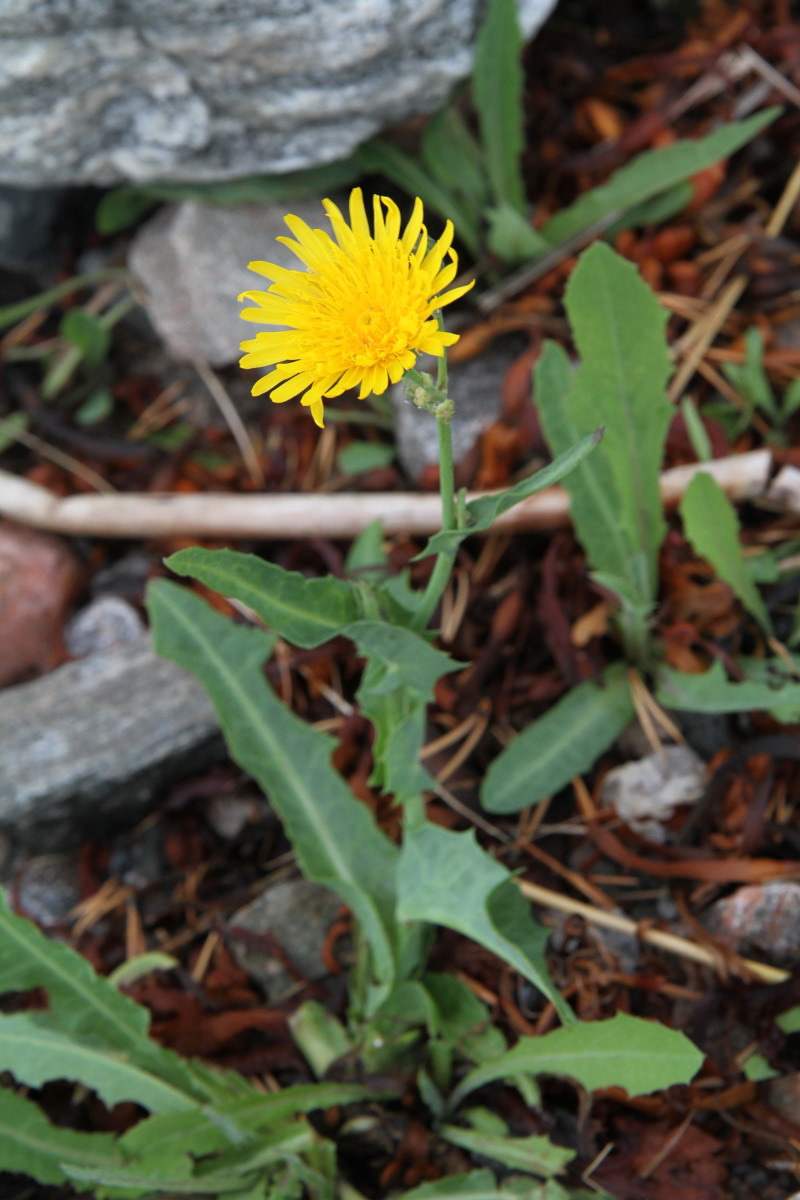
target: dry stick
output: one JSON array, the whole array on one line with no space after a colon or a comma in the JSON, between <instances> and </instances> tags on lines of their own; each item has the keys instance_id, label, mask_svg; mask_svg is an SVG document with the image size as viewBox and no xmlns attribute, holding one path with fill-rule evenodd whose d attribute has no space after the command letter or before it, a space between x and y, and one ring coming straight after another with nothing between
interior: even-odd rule
<instances>
[{"instance_id":1,"label":"dry stick","mask_svg":"<svg viewBox=\"0 0 800 1200\"><path fill-rule=\"evenodd\" d=\"M674 402L680 399L686 386L694 374L720 329L742 295L748 283L747 275L739 275L730 281L710 311L695 327L697 334L686 357L671 382L668 393L670 399ZM800 163L798 163L790 176L783 193L765 228L766 236L772 238L780 233L800 194Z\"/></svg>"},{"instance_id":2,"label":"dry stick","mask_svg":"<svg viewBox=\"0 0 800 1200\"><path fill-rule=\"evenodd\" d=\"M78 495L62 498L27 480L0 470L0 515L39 528L71 535L131 538L294 538L311 536L352 539L374 520L381 520L386 534L431 535L441 527L438 495L413 493L265 494L261 495L161 493L150 494ZM676 507L693 477L699 472L711 474L734 502L765 496L772 464L771 452L765 449L706 463L691 464L665 471L660 478L661 497L666 507ZM557 529L569 523L569 495L562 487L553 487L526 499L497 519L490 532L514 532ZM785 486L779 498L769 497L790 512L800 512L800 495Z\"/></svg>"},{"instance_id":3,"label":"dry stick","mask_svg":"<svg viewBox=\"0 0 800 1200\"><path fill-rule=\"evenodd\" d=\"M265 479L254 445L239 413L217 376L202 360L196 359L193 364L195 369L219 408L228 425L242 456L243 461L256 487L264 487Z\"/></svg>"},{"instance_id":4,"label":"dry stick","mask_svg":"<svg viewBox=\"0 0 800 1200\"><path fill-rule=\"evenodd\" d=\"M0 419L0 437L16 441L56 464L68 472L84 480L88 485L105 494L116 494L116 490L103 477L80 461L25 429L16 425L10 420ZM54 500L50 493L39 488ZM0 503L0 513L2 513L2 503ZM13 475L8 477L16 479Z\"/></svg>"},{"instance_id":5,"label":"dry stick","mask_svg":"<svg viewBox=\"0 0 800 1200\"><path fill-rule=\"evenodd\" d=\"M578 915L592 923L638 939L661 950L683 957L713 968L719 967L719 960L707 948L680 936L663 931L640 926L632 919L612 913L524 880L516 879L517 884L524 895L533 902L543 907L573 915ZM755 979L767 983L781 983L789 978L789 972L770 965L744 958L737 959Z\"/></svg>"}]
</instances>

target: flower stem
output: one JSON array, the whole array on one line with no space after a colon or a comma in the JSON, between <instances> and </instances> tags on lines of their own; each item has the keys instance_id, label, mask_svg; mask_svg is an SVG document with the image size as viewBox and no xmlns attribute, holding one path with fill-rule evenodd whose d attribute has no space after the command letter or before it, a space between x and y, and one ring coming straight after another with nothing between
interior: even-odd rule
<instances>
[{"instance_id":1,"label":"flower stem","mask_svg":"<svg viewBox=\"0 0 800 1200\"><path fill-rule=\"evenodd\" d=\"M457 529L452 441L449 421L437 419L439 442L439 479L442 509L442 527L444 531L453 531ZM450 576L455 555L455 548L439 552L413 621L413 628L420 631L426 628L441 598Z\"/></svg>"}]
</instances>

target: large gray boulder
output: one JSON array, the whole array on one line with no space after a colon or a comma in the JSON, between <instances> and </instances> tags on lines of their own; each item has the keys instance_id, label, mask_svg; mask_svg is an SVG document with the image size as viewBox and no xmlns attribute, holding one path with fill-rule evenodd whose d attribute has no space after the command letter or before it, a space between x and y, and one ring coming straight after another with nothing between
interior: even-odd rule
<instances>
[{"instance_id":1,"label":"large gray boulder","mask_svg":"<svg viewBox=\"0 0 800 1200\"><path fill-rule=\"evenodd\" d=\"M250 174L279 173L339 159L384 126L440 108L453 85L470 72L474 40L488 0L242 0L233 6L225 0L134 0L4 0L0 5L0 182L24 185L216 180ZM557 0L517 0L525 36L533 36Z\"/></svg>"}]
</instances>

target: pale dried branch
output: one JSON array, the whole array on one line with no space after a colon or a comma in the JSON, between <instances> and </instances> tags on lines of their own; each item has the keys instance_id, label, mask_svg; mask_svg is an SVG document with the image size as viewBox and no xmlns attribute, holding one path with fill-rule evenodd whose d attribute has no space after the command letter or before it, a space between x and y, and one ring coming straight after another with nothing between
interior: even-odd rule
<instances>
[{"instance_id":1,"label":"pale dried branch","mask_svg":"<svg viewBox=\"0 0 800 1200\"><path fill-rule=\"evenodd\" d=\"M313 536L352 539L376 519L381 521L387 534L429 535L440 529L440 502L437 494L398 493L278 494L243 495L214 493L78 495L62 498L22 478L0 471L0 515L24 524L63 534L127 538L293 538ZM772 463L770 451L760 450L724 459L674 468L661 474L661 495L667 508L677 506L693 476L701 471L711 474L734 502L762 497L767 491ZM548 531L569 523L569 496L562 487L554 487L524 500L496 521L492 532ZM800 513L800 496L795 488L785 487L769 497L787 511Z\"/></svg>"}]
</instances>

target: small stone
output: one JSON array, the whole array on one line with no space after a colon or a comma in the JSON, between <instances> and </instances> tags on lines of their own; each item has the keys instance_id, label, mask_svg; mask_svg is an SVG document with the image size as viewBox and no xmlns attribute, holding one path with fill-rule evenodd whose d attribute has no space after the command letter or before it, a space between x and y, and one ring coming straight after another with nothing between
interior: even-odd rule
<instances>
[{"instance_id":1,"label":"small stone","mask_svg":"<svg viewBox=\"0 0 800 1200\"><path fill-rule=\"evenodd\" d=\"M41 678L0 692L0 829L18 843L40 850L62 850L78 845L88 836L100 838L138 823L155 805L171 782L224 756L224 747L215 714L202 686L184 670L155 655L147 637L134 643L65 664Z\"/></svg>"},{"instance_id":2,"label":"small stone","mask_svg":"<svg viewBox=\"0 0 800 1200\"><path fill-rule=\"evenodd\" d=\"M652 841L662 843L668 839L664 826L672 817L678 807L692 804L700 798L706 786L706 764L687 746L673 745L640 759L612 769L603 779L600 798L602 806L613 808L617 814L631 829Z\"/></svg>"},{"instance_id":3,"label":"small stone","mask_svg":"<svg viewBox=\"0 0 800 1200\"><path fill-rule=\"evenodd\" d=\"M61 925L68 921L71 910L80 902L80 883L77 862L73 854L52 853L33 856L23 862L16 872L14 882L14 896L18 911L45 928Z\"/></svg>"},{"instance_id":4,"label":"small stone","mask_svg":"<svg viewBox=\"0 0 800 1200\"><path fill-rule=\"evenodd\" d=\"M704 915L704 923L709 931L740 954L762 959L776 966L792 970L800 963L800 883L777 880L765 883L742 886L730 895L715 902Z\"/></svg>"},{"instance_id":5,"label":"small stone","mask_svg":"<svg viewBox=\"0 0 800 1200\"><path fill-rule=\"evenodd\" d=\"M327 974L321 957L327 931L341 909L341 900L328 889L305 879L300 878L281 882L269 887L254 901L240 910L229 919L228 928L232 933L231 948L238 962L263 988L270 1002L276 1002L296 985L296 980L277 957L271 956L267 950L250 948L244 939L236 940L236 929L275 939L301 974L308 980L319 980Z\"/></svg>"},{"instance_id":6,"label":"small stone","mask_svg":"<svg viewBox=\"0 0 800 1200\"><path fill-rule=\"evenodd\" d=\"M63 627L66 613L84 574L79 564L62 539L4 521L0 521L0 666L0 688L51 669L64 658Z\"/></svg>"},{"instance_id":7,"label":"small stone","mask_svg":"<svg viewBox=\"0 0 800 1200\"><path fill-rule=\"evenodd\" d=\"M234 795L216 795L210 799L206 807L206 818L209 825L218 836L226 840L235 840L249 824L255 823L262 814L262 805L255 797L242 797ZM263 808L266 808L266 801L263 801Z\"/></svg>"},{"instance_id":8,"label":"small stone","mask_svg":"<svg viewBox=\"0 0 800 1200\"><path fill-rule=\"evenodd\" d=\"M108 872L123 884L132 886L138 891L162 880L166 869L163 829L157 821L147 820L136 829L127 831L113 839Z\"/></svg>"},{"instance_id":9,"label":"small stone","mask_svg":"<svg viewBox=\"0 0 800 1200\"><path fill-rule=\"evenodd\" d=\"M103 595L94 600L71 619L65 630L65 646L73 658L82 658L92 654L102 653L116 646L135 643L146 634L145 625L135 608L119 597L111 595Z\"/></svg>"},{"instance_id":10,"label":"small stone","mask_svg":"<svg viewBox=\"0 0 800 1200\"><path fill-rule=\"evenodd\" d=\"M501 415L502 407L501 389L505 373L518 356L521 341L517 338L498 339L481 355L450 367L448 392L455 405L455 414L451 423L454 460L456 466L473 450L483 432ZM418 483L427 468L440 462L437 420L428 412L420 409L407 399L403 385L399 384L390 389L390 397L395 413L395 430L397 454L406 476L414 483ZM436 375L436 359L424 355L418 360L417 369Z\"/></svg>"},{"instance_id":11,"label":"small stone","mask_svg":"<svg viewBox=\"0 0 800 1200\"><path fill-rule=\"evenodd\" d=\"M241 358L240 342L264 327L243 321L239 315L246 302L238 303L239 294L249 289L268 289L269 281L247 270L248 262L263 259L293 269L303 269L300 260L276 238L290 233L283 219L289 210L313 226L328 226L319 197L283 203L226 207L190 201L167 207L137 233L130 252L129 265L143 286L147 311L166 348L178 359L198 359L215 366L229 365Z\"/></svg>"}]
</instances>

